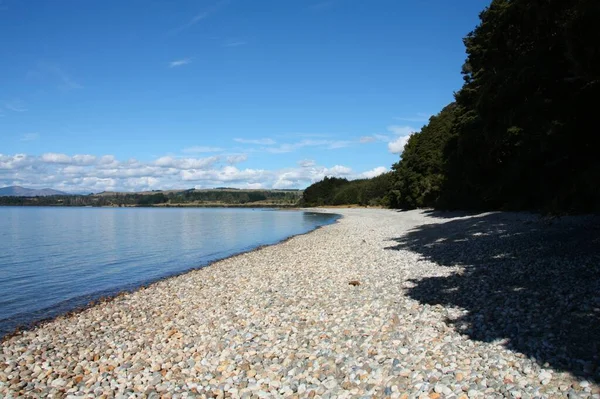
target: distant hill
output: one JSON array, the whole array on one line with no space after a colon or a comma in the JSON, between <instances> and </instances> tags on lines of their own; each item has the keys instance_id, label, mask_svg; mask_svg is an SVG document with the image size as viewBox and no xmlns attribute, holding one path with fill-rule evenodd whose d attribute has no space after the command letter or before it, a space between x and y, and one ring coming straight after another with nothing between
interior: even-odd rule
<instances>
[{"instance_id":1,"label":"distant hill","mask_svg":"<svg viewBox=\"0 0 600 399\"><path fill-rule=\"evenodd\" d=\"M66 193L61 191L60 191L47 188L43 189L34 189L26 188L18 186L11 186L7 187L0 188L0 196L30 197L42 196L65 195L70 195Z\"/></svg>"},{"instance_id":2,"label":"distant hill","mask_svg":"<svg viewBox=\"0 0 600 399\"><path fill-rule=\"evenodd\" d=\"M184 207L293 207L298 205L302 196L303 190L259 189L219 189L157 190L141 192L104 192L84 195L68 194L49 189L35 190L18 187L8 187L0 189L0 206L84 206L107 207L134 207L139 206Z\"/></svg>"}]
</instances>

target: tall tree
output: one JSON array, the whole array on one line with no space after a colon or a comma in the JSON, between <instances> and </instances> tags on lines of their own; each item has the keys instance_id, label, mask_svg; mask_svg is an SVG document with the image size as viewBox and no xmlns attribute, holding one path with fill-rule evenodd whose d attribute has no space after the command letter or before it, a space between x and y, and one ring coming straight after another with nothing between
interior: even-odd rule
<instances>
[{"instance_id":1,"label":"tall tree","mask_svg":"<svg viewBox=\"0 0 600 399\"><path fill-rule=\"evenodd\" d=\"M600 203L600 164L596 155L599 139L591 116L600 94L599 30L596 25L600 18L600 2L593 0L493 0L490 6L482 12L480 25L464 39L468 57L463 69L465 84L456 96L457 110L453 136L446 149L447 169L444 196L447 203L457 207L514 208L524 209L541 208L549 210L597 210Z\"/></svg>"},{"instance_id":2,"label":"tall tree","mask_svg":"<svg viewBox=\"0 0 600 399\"><path fill-rule=\"evenodd\" d=\"M452 103L444 108L438 115L431 117L428 124L419 132L412 135L409 139L402 154L402 159L392 167L395 179L391 196L392 206L400 208L431 207L438 206L444 179L444 149L451 135L451 131L455 117L456 105Z\"/></svg>"}]
</instances>

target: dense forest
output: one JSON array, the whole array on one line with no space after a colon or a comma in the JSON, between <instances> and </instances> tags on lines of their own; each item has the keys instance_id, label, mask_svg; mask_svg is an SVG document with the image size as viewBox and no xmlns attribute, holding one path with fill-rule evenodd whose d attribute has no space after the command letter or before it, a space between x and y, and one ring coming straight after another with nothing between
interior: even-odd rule
<instances>
[{"instance_id":1,"label":"dense forest","mask_svg":"<svg viewBox=\"0 0 600 399\"><path fill-rule=\"evenodd\" d=\"M321 181L312 185L305 190L302 198L301 205L306 206L341 205L348 205L352 204L366 206L389 206L389 194L392 187L392 173L386 173L379 176L369 179L354 180L350 181L344 178L327 177Z\"/></svg>"},{"instance_id":2,"label":"dense forest","mask_svg":"<svg viewBox=\"0 0 600 399\"><path fill-rule=\"evenodd\" d=\"M462 69L464 85L454 96L455 101L433 116L422 130L410 137L398 162L392 166L392 172L382 180L384 187L390 187L387 193L378 192L379 203L397 208L433 207L445 209L491 209L536 210L547 212L594 212L600 210L600 157L596 154L600 139L592 117L600 97L600 29L596 26L600 18L600 2L596 0L494 0L480 15L480 24L464 38L467 58ZM337 204L344 200L341 190L358 191L358 186L368 186L377 183L362 180L352 189L352 183L327 178L305 190L305 203L318 205ZM365 203L365 198L350 194L348 203Z\"/></svg>"},{"instance_id":3,"label":"dense forest","mask_svg":"<svg viewBox=\"0 0 600 399\"><path fill-rule=\"evenodd\" d=\"M302 192L298 190L245 190L227 189L197 190L191 189L189 190L142 193L104 193L85 195L60 195L32 197L0 197L0 205L37 206L177 206L269 206L286 207L295 206L300 199Z\"/></svg>"}]
</instances>

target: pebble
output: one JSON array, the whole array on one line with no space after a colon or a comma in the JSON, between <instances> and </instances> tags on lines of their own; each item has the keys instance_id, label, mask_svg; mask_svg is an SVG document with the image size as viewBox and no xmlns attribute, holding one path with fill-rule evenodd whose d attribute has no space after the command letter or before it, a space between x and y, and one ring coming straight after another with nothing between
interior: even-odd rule
<instances>
[{"instance_id":1,"label":"pebble","mask_svg":"<svg viewBox=\"0 0 600 399\"><path fill-rule=\"evenodd\" d=\"M452 279L465 273L460 252L446 254L457 264L439 264L419 251L394 247L416 229L427 229L427 225L472 219L476 226L476 216L434 217L423 211L398 212L380 209L335 209L344 217L337 223L274 245L216 262L211 266L170 278L71 315L65 316L4 340L0 347L0 397L137 397L160 398L213 397L368 398L372 397L413 398L479 398L592 397L600 391L596 383L584 380L520 353L485 328L493 318L511 321L512 315L503 304L511 298L498 297L498 313L469 315L468 309L445 302L419 301L408 292L426 280ZM525 225L513 214L499 213L505 229ZM452 295L455 286L447 285L432 294ZM475 322L463 326L460 321L473 315ZM476 301L480 282L470 288ZM521 328L527 328L527 320L515 320ZM491 248L481 247L482 255Z\"/></svg>"}]
</instances>

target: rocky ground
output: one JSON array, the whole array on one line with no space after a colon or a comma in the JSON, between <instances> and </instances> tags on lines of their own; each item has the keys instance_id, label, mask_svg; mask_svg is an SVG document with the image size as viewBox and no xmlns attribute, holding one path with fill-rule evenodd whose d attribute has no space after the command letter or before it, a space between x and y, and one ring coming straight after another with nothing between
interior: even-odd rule
<instances>
[{"instance_id":1,"label":"rocky ground","mask_svg":"<svg viewBox=\"0 0 600 399\"><path fill-rule=\"evenodd\" d=\"M163 281L70 316L66 316L6 340L0 347L0 397L172 397L304 397L315 398L380 397L403 398L600 398L598 351L600 320L598 237L597 223L589 218L545 219L525 214L459 215L362 209L334 210L346 216L340 222L279 244L218 262L209 267Z\"/></svg>"}]
</instances>

